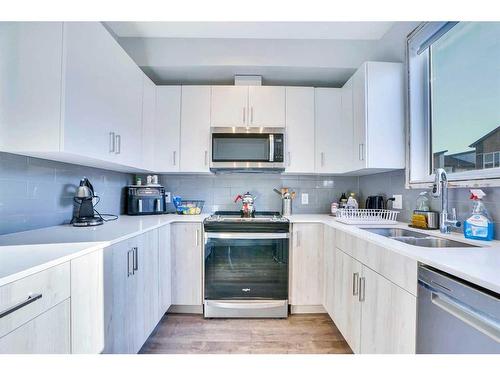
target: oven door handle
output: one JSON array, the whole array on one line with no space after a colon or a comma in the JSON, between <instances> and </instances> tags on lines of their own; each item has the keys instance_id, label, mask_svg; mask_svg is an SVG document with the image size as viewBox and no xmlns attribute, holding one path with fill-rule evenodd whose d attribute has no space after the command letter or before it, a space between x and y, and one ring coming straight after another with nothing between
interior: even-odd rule
<instances>
[{"instance_id":1,"label":"oven door handle","mask_svg":"<svg viewBox=\"0 0 500 375\"><path fill-rule=\"evenodd\" d=\"M226 232L220 233L222 232L213 233L215 232L205 232L205 237L208 239L255 239L259 240L270 239L286 239L290 237L290 233L256 233Z\"/></svg>"},{"instance_id":2,"label":"oven door handle","mask_svg":"<svg viewBox=\"0 0 500 375\"><path fill-rule=\"evenodd\" d=\"M263 301L253 302L227 302L211 301L207 301L207 303L215 307L221 308L246 310L259 309L267 308L268 309L275 308L283 306L286 302L279 300L281 301L269 301L261 302Z\"/></svg>"},{"instance_id":3,"label":"oven door handle","mask_svg":"<svg viewBox=\"0 0 500 375\"><path fill-rule=\"evenodd\" d=\"M274 134L269 134L269 162L274 162Z\"/></svg>"}]
</instances>

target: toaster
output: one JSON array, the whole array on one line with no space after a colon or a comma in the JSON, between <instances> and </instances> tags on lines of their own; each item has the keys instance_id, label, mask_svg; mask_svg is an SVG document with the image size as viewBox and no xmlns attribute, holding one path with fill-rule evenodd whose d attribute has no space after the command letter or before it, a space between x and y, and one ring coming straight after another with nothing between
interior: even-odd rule
<instances>
[{"instance_id":1,"label":"toaster","mask_svg":"<svg viewBox=\"0 0 500 375\"><path fill-rule=\"evenodd\" d=\"M150 186L132 185L127 187L127 215L147 215L162 214L167 213L165 195L165 188L162 186Z\"/></svg>"}]
</instances>

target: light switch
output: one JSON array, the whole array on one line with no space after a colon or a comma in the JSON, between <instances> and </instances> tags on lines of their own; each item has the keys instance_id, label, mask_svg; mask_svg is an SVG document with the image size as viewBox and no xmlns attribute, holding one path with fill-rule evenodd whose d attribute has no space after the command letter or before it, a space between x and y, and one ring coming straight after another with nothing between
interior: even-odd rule
<instances>
[{"instance_id":1,"label":"light switch","mask_svg":"<svg viewBox=\"0 0 500 375\"><path fill-rule=\"evenodd\" d=\"M393 202L392 208L397 209L402 209L403 207L402 199L402 195L393 195L393 197L395 200Z\"/></svg>"},{"instance_id":2,"label":"light switch","mask_svg":"<svg viewBox=\"0 0 500 375\"><path fill-rule=\"evenodd\" d=\"M301 203L304 205L308 205L308 193L302 193L301 196Z\"/></svg>"}]
</instances>

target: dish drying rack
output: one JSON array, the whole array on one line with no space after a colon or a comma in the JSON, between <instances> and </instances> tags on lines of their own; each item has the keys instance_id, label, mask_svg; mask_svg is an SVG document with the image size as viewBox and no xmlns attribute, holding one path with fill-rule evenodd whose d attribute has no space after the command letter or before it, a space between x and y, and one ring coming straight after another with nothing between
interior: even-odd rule
<instances>
[{"instance_id":1,"label":"dish drying rack","mask_svg":"<svg viewBox=\"0 0 500 375\"><path fill-rule=\"evenodd\" d=\"M390 210L382 209L338 209L336 215L336 220L342 223L354 225L375 224L397 224L397 218L399 211Z\"/></svg>"}]
</instances>

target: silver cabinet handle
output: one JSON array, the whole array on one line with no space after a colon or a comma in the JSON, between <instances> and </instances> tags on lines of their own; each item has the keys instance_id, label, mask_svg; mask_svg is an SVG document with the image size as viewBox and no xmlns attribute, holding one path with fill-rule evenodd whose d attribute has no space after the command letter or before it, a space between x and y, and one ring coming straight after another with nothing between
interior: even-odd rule
<instances>
[{"instance_id":1,"label":"silver cabinet handle","mask_svg":"<svg viewBox=\"0 0 500 375\"><path fill-rule=\"evenodd\" d=\"M300 231L296 231L296 247L300 247L301 246L300 241Z\"/></svg>"},{"instance_id":2,"label":"silver cabinet handle","mask_svg":"<svg viewBox=\"0 0 500 375\"><path fill-rule=\"evenodd\" d=\"M209 151L205 150L204 155L204 161L206 167L208 164L208 152Z\"/></svg>"},{"instance_id":3,"label":"silver cabinet handle","mask_svg":"<svg viewBox=\"0 0 500 375\"><path fill-rule=\"evenodd\" d=\"M325 160L324 156L324 152L321 152L321 166L324 166L324 162Z\"/></svg>"},{"instance_id":4,"label":"silver cabinet handle","mask_svg":"<svg viewBox=\"0 0 500 375\"><path fill-rule=\"evenodd\" d=\"M250 118L250 123L253 124L254 114L253 106L251 107Z\"/></svg>"},{"instance_id":5,"label":"silver cabinet handle","mask_svg":"<svg viewBox=\"0 0 500 375\"><path fill-rule=\"evenodd\" d=\"M198 247L200 243L199 239L200 235L200 229L198 229L196 230L195 239L195 246Z\"/></svg>"},{"instance_id":6,"label":"silver cabinet handle","mask_svg":"<svg viewBox=\"0 0 500 375\"><path fill-rule=\"evenodd\" d=\"M287 151L288 161L287 165L290 166L291 164L291 154L292 153L288 152Z\"/></svg>"},{"instance_id":7,"label":"silver cabinet handle","mask_svg":"<svg viewBox=\"0 0 500 375\"><path fill-rule=\"evenodd\" d=\"M359 301L361 302L365 301L365 291L366 287L365 282L365 277L361 277L360 279L359 277Z\"/></svg>"},{"instance_id":8,"label":"silver cabinet handle","mask_svg":"<svg viewBox=\"0 0 500 375\"><path fill-rule=\"evenodd\" d=\"M354 296L358 295L359 291L359 273L357 272L355 273L353 273L352 288L352 295Z\"/></svg>"},{"instance_id":9,"label":"silver cabinet handle","mask_svg":"<svg viewBox=\"0 0 500 375\"><path fill-rule=\"evenodd\" d=\"M115 136L116 140L116 147L115 154L120 154L121 152L121 136L119 135L117 135Z\"/></svg>"},{"instance_id":10,"label":"silver cabinet handle","mask_svg":"<svg viewBox=\"0 0 500 375\"><path fill-rule=\"evenodd\" d=\"M137 270L138 272L138 247L134 247L132 250L134 256L133 257L133 273L134 275Z\"/></svg>"},{"instance_id":11,"label":"silver cabinet handle","mask_svg":"<svg viewBox=\"0 0 500 375\"><path fill-rule=\"evenodd\" d=\"M33 294L28 296L27 299L12 306L0 312L0 319L8 315L13 313L18 310L36 301L37 300L42 298L42 294L38 293L40 294Z\"/></svg>"},{"instance_id":12,"label":"silver cabinet handle","mask_svg":"<svg viewBox=\"0 0 500 375\"><path fill-rule=\"evenodd\" d=\"M115 151L115 134L114 132L110 132L109 135L109 151L110 153L114 153Z\"/></svg>"},{"instance_id":13,"label":"silver cabinet handle","mask_svg":"<svg viewBox=\"0 0 500 375\"><path fill-rule=\"evenodd\" d=\"M130 277L132 274L133 276L133 268L134 258L133 249L132 249L127 252L127 277Z\"/></svg>"},{"instance_id":14,"label":"silver cabinet handle","mask_svg":"<svg viewBox=\"0 0 500 375\"><path fill-rule=\"evenodd\" d=\"M487 335L500 344L500 325L496 322L482 315L480 315L466 305L448 297L441 293L435 292L431 292L431 302L438 307L452 315L466 324Z\"/></svg>"},{"instance_id":15,"label":"silver cabinet handle","mask_svg":"<svg viewBox=\"0 0 500 375\"><path fill-rule=\"evenodd\" d=\"M173 151L173 164L175 167L176 163L176 151Z\"/></svg>"},{"instance_id":16,"label":"silver cabinet handle","mask_svg":"<svg viewBox=\"0 0 500 375\"><path fill-rule=\"evenodd\" d=\"M364 144L362 143L360 143L358 147L359 159L361 161L365 160L364 159Z\"/></svg>"},{"instance_id":17,"label":"silver cabinet handle","mask_svg":"<svg viewBox=\"0 0 500 375\"><path fill-rule=\"evenodd\" d=\"M243 107L243 125L247 124L246 123L246 109L247 108Z\"/></svg>"}]
</instances>

